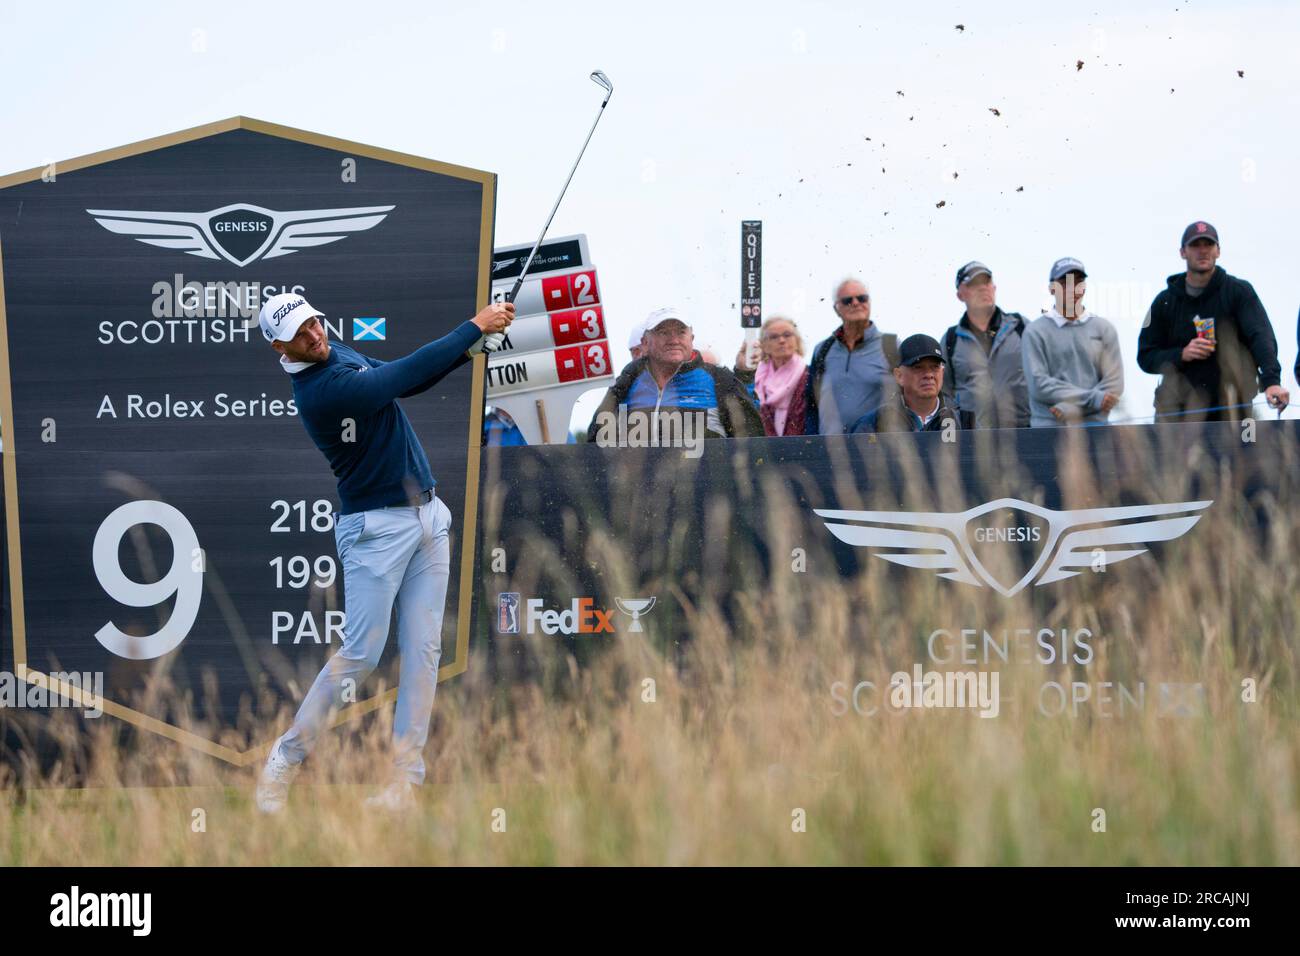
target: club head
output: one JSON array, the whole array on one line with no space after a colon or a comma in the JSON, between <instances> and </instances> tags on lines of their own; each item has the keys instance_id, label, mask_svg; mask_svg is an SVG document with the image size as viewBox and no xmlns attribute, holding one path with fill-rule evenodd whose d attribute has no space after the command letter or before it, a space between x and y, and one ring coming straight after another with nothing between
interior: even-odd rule
<instances>
[{"instance_id":1,"label":"club head","mask_svg":"<svg viewBox=\"0 0 1300 956\"><path fill-rule=\"evenodd\" d=\"M590 74L590 79L606 91L606 102L613 91L613 86L607 75L601 71L597 70Z\"/></svg>"}]
</instances>

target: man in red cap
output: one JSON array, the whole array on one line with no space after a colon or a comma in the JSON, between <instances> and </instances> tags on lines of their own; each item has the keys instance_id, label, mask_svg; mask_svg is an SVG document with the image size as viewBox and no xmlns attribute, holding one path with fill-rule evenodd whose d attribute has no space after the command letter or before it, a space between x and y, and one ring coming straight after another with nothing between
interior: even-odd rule
<instances>
[{"instance_id":1,"label":"man in red cap","mask_svg":"<svg viewBox=\"0 0 1300 956\"><path fill-rule=\"evenodd\" d=\"M1276 338L1264 308L1251 284L1228 274L1217 262L1220 252L1218 231L1206 221L1190 223L1183 233L1180 254L1187 264L1186 271L1168 277L1167 287L1155 297L1139 336L1138 365L1146 372L1163 376L1155 398L1157 419L1168 421L1235 420L1250 416L1250 405L1262 390L1270 406L1281 411L1289 402L1289 393L1281 387Z\"/></svg>"}]
</instances>

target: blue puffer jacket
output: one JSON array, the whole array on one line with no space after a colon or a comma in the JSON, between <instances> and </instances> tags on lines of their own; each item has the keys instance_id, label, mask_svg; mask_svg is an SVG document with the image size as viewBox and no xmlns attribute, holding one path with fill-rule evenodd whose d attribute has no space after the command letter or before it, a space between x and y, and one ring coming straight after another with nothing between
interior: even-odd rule
<instances>
[{"instance_id":1,"label":"blue puffer jacket","mask_svg":"<svg viewBox=\"0 0 1300 956\"><path fill-rule=\"evenodd\" d=\"M705 414L705 437L758 437L765 433L758 411L741 383L729 369L704 363L697 350L678 370L661 391L648 368L649 357L644 356L625 367L602 401L588 429L588 441L595 441L605 412L617 415L618 406L626 405L629 418L635 413L654 417L673 412Z\"/></svg>"}]
</instances>

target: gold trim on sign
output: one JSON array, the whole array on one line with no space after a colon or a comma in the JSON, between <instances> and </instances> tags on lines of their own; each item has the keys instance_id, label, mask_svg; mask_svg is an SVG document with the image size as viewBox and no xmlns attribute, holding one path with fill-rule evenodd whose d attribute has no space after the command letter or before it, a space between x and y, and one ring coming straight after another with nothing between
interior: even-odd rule
<instances>
[{"instance_id":1,"label":"gold trim on sign","mask_svg":"<svg viewBox=\"0 0 1300 956\"><path fill-rule=\"evenodd\" d=\"M242 116L237 118L241 128L339 151L352 152L370 158L481 183L486 185L495 179L495 174L469 167L446 163L406 153L284 126Z\"/></svg>"},{"instance_id":2,"label":"gold trim on sign","mask_svg":"<svg viewBox=\"0 0 1300 956\"><path fill-rule=\"evenodd\" d=\"M3 246L0 241L0 440L6 446L3 451L4 488L6 512L6 526L14 655L14 671L19 678L26 678L26 660L25 612L20 542L19 510L17 488L13 400L4 279Z\"/></svg>"},{"instance_id":3,"label":"gold trim on sign","mask_svg":"<svg viewBox=\"0 0 1300 956\"><path fill-rule=\"evenodd\" d=\"M380 147L316 133L240 115L211 123L54 163L55 176L73 171L193 141L237 129L244 129L338 151L353 152L366 157L486 184L495 178L495 174L469 167L446 163ZM0 189L39 180L47 167L40 166L0 177Z\"/></svg>"},{"instance_id":4,"label":"gold trim on sign","mask_svg":"<svg viewBox=\"0 0 1300 956\"><path fill-rule=\"evenodd\" d=\"M212 123L65 160L54 162L55 183L58 175L184 143L240 128L244 118L237 116ZM42 166L0 177L0 189L33 181L40 179L47 166Z\"/></svg>"},{"instance_id":5,"label":"gold trim on sign","mask_svg":"<svg viewBox=\"0 0 1300 956\"><path fill-rule=\"evenodd\" d=\"M440 670L440 680L465 672L468 666L469 633L473 603L474 562L477 548L477 522L487 353L479 352L472 360L471 406L462 548L455 662ZM476 309L480 312L490 301L491 270L494 239L495 197L496 178L493 174L483 187L480 227L479 275Z\"/></svg>"},{"instance_id":6,"label":"gold trim on sign","mask_svg":"<svg viewBox=\"0 0 1300 956\"><path fill-rule=\"evenodd\" d=\"M55 184L59 175L240 129L478 183L482 188L477 294L477 310L486 306L490 288L496 174L242 116L234 117L54 163ZM27 658L15 444L13 440L13 402L2 249L0 251L0 437L8 439L3 459L12 613L15 675L29 683L51 687L51 677L26 668ZM455 661L439 669L439 682L466 671L470 621L472 609L474 558L486 357L481 353L473 361L467 477ZM237 766L250 766L270 748L270 742L255 744L240 752L106 698L102 700L103 712ZM340 711L331 726L339 725L395 700L397 688L392 688ZM46 165L0 177L0 190L42 179ZM60 682L56 685L71 698L76 690Z\"/></svg>"}]
</instances>

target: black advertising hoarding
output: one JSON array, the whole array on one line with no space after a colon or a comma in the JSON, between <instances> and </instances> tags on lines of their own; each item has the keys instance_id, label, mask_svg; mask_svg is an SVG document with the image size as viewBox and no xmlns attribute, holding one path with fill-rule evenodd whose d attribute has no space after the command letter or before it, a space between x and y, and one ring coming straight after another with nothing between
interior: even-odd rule
<instances>
[{"instance_id":1,"label":"black advertising hoarding","mask_svg":"<svg viewBox=\"0 0 1300 956\"><path fill-rule=\"evenodd\" d=\"M262 739L201 739L176 727L178 699L139 703L146 676L160 670L216 713L218 729L235 728L241 703L265 691L293 705L328 655L339 648L346 611L334 537L335 479L295 413L291 383L257 325L259 303L277 292L298 292L325 315L330 337L377 359L394 360L453 329L488 302L495 176L482 172L241 117L0 179L0 382L14 670L34 683L53 670L104 673L104 711L239 765L251 762ZM401 402L429 456L439 494L453 514L452 555L440 680L466 670L471 614L484 358L454 371L430 392ZM353 710L373 710L376 682L396 652L395 637ZM205 673L216 677L217 700L203 695Z\"/></svg>"},{"instance_id":2,"label":"black advertising hoarding","mask_svg":"<svg viewBox=\"0 0 1300 956\"><path fill-rule=\"evenodd\" d=\"M752 329L760 328L762 323L762 221L742 221L741 271L741 323L743 328Z\"/></svg>"},{"instance_id":3,"label":"black advertising hoarding","mask_svg":"<svg viewBox=\"0 0 1300 956\"><path fill-rule=\"evenodd\" d=\"M939 629L979 628L1008 614L1024 627L1089 627L1118 635L1135 630L1154 639L1162 622L1139 619L1178 568L1179 549L1204 553L1227 528L1244 527L1268 542L1271 515L1290 513L1300 496L1300 421L1273 422L1145 425L957 432L950 443L939 433L703 440L700 448L491 447L484 453L484 487L510 507L484 513L481 568L484 603L477 621L476 680L534 679L571 653L580 661L637 631L670 654L697 629L701 608L716 607L731 622L745 622L771 591L830 587L853 600L862 578L877 581L881 605L859 607L851 626L866 651L876 645L880 622L898 618L910 595L936 611L905 622L921 640ZM1209 614L1219 607L1219 581L1193 589ZM495 548L512 557L506 573L487 559ZM1269 574L1264 556L1248 573ZM1078 606L1096 609L1085 615L1063 614Z\"/></svg>"}]
</instances>

